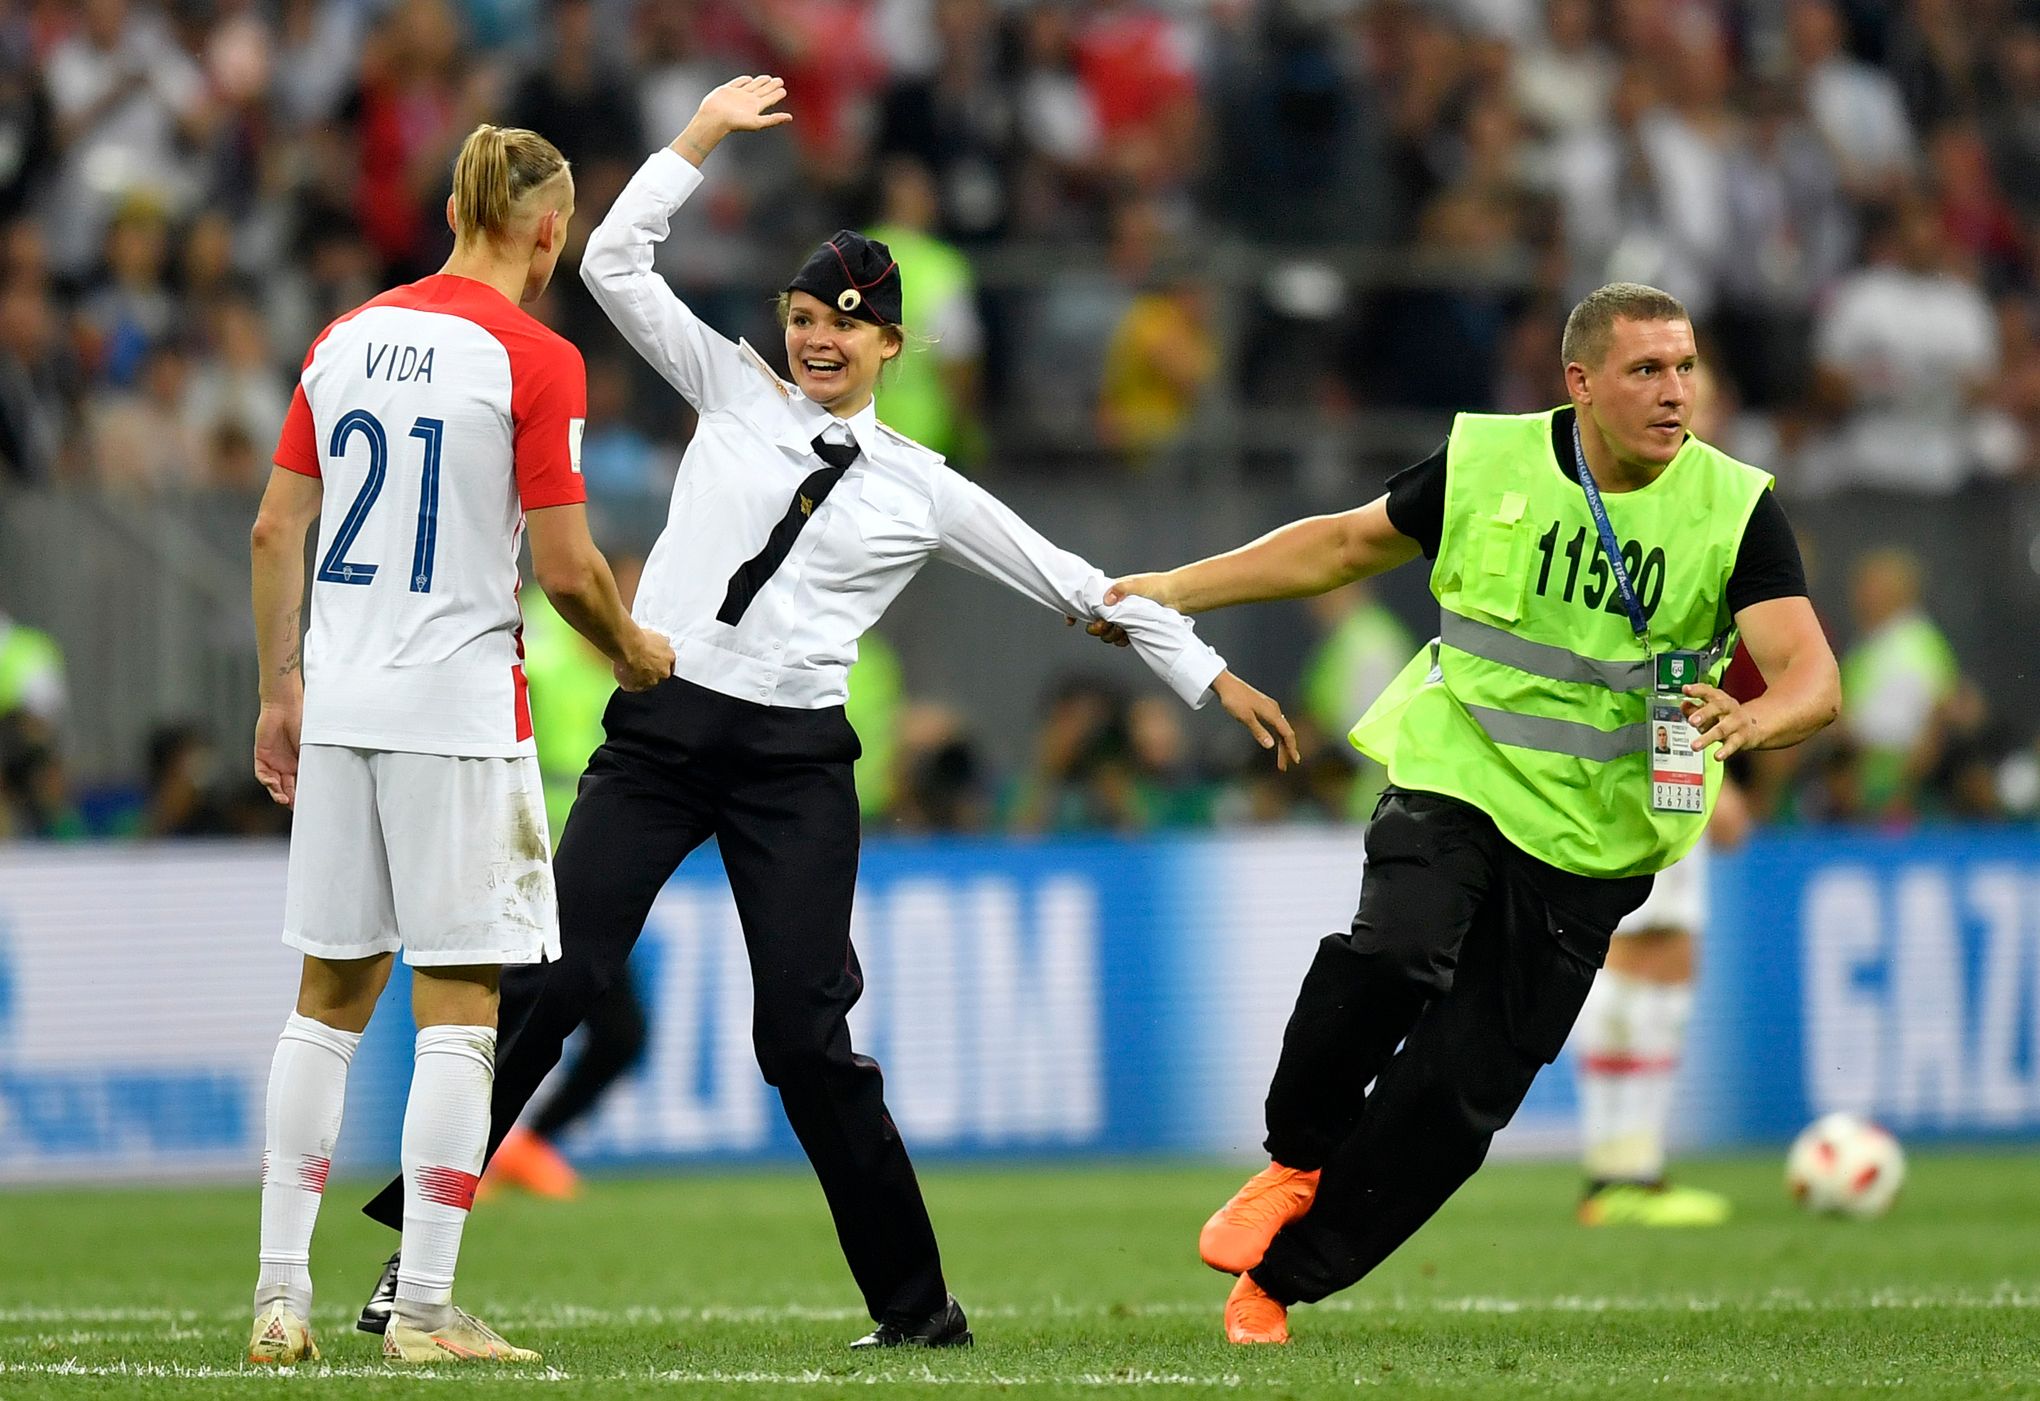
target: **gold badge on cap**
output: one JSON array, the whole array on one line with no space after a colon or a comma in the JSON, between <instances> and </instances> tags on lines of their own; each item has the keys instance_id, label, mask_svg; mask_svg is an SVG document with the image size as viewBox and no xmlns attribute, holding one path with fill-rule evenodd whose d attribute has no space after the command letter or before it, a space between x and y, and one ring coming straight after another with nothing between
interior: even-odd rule
<instances>
[{"instance_id":1,"label":"gold badge on cap","mask_svg":"<svg viewBox=\"0 0 2040 1401\"><path fill-rule=\"evenodd\" d=\"M836 302L840 310L847 312L853 312L859 307L863 299L860 291L855 288L846 288L836 297Z\"/></svg>"}]
</instances>

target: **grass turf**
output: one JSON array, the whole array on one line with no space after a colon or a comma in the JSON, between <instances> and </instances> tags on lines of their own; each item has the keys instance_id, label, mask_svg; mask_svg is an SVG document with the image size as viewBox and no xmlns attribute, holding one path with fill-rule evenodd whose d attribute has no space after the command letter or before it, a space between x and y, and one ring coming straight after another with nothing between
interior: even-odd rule
<instances>
[{"instance_id":1,"label":"grass turf","mask_svg":"<svg viewBox=\"0 0 2040 1401\"><path fill-rule=\"evenodd\" d=\"M388 1373L351 1320L392 1239L358 1215L359 1185L332 1188L315 1251L324 1364L281 1374L241 1369L256 1228L253 1190L0 1192L0 1399L244 1395L278 1385L320 1396L458 1395L481 1386L541 1397L824 1395L850 1388L889 1397L1089 1396L1116 1391L1304 1397L1367 1389L1450 1397L2040 1396L2040 1183L2025 1156L1916 1155L1907 1194L1892 1217L1870 1225L1804 1218L1784 1202L1774 1158L1696 1163L1687 1180L1731 1192L1739 1212L1728 1228L1684 1232L1580 1229L1571 1220L1575 1178L1561 1165L1493 1165L1370 1280L1325 1304L1293 1312L1290 1348L1233 1349L1221 1341L1217 1317L1228 1283L1195 1261L1195 1228L1241 1177L1232 1167L1111 1165L1056 1170L946 1169L925 1175L952 1286L970 1311L980 1344L973 1352L849 1354L842 1345L866 1327L813 1181L793 1173L596 1180L570 1205L509 1198L488 1202L468 1229L460 1296L474 1311L548 1357L544 1369Z\"/></svg>"}]
</instances>

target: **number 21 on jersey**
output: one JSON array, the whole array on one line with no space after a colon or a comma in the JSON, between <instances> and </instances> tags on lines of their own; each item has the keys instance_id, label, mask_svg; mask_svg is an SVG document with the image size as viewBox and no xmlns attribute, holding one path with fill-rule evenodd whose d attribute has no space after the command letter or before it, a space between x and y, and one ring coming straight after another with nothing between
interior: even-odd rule
<instances>
[{"instance_id":1,"label":"number 21 on jersey","mask_svg":"<svg viewBox=\"0 0 2040 1401\"><path fill-rule=\"evenodd\" d=\"M315 573L319 582L355 585L370 585L379 570L378 563L350 561L347 557L383 487L388 470L389 444L384 424L374 414L358 408L340 417L330 438L329 457L342 458L357 434L367 440L369 458L367 475ZM442 419L419 417L408 435L424 443L420 501L410 581L410 592L430 593L435 559L439 484L445 427Z\"/></svg>"}]
</instances>

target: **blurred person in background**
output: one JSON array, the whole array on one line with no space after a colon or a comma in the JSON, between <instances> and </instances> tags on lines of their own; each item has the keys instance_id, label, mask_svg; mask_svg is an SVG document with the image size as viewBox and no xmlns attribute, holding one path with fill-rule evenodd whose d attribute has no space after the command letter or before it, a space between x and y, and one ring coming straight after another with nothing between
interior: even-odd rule
<instances>
[{"instance_id":1,"label":"blurred person in background","mask_svg":"<svg viewBox=\"0 0 2040 1401\"><path fill-rule=\"evenodd\" d=\"M138 494L192 489L202 484L210 455L205 432L194 413L191 358L187 345L168 336L147 349L133 388L101 390L86 404L85 415L89 450L99 484L121 492Z\"/></svg>"},{"instance_id":2,"label":"blurred person in background","mask_svg":"<svg viewBox=\"0 0 2040 1401\"><path fill-rule=\"evenodd\" d=\"M2040 219L2040 16L2028 16L2015 19L1997 46L1996 92L1986 107L1985 126L1993 164L1999 181L2022 219L2030 224Z\"/></svg>"},{"instance_id":3,"label":"blurred person in background","mask_svg":"<svg viewBox=\"0 0 2040 1401\"><path fill-rule=\"evenodd\" d=\"M1341 47L1339 17L1327 7L1234 3L1213 7L1204 46L1207 145L1203 162L1203 200L1218 221L1258 243L1305 246L1333 241L1380 243L1383 212L1369 188L1375 134L1367 92Z\"/></svg>"},{"instance_id":4,"label":"blurred person in background","mask_svg":"<svg viewBox=\"0 0 2040 1401\"><path fill-rule=\"evenodd\" d=\"M1984 288L2001 288L2015 281L2022 272L2028 244L2017 214L2000 186L1981 127L1974 120L1950 120L1934 130L1928 141L1929 186L1934 207L1953 255L1963 267L1976 269Z\"/></svg>"},{"instance_id":5,"label":"blurred person in background","mask_svg":"<svg viewBox=\"0 0 2040 1401\"><path fill-rule=\"evenodd\" d=\"M903 289L903 317L917 330L916 339L893 363L877 397L883 422L940 453L958 467L967 467L982 452L982 432L977 421L981 394L984 334L968 255L933 234L938 211L937 190L926 167L909 157L891 157L881 166L881 219L866 234L887 245L902 264L915 268L915 279Z\"/></svg>"},{"instance_id":6,"label":"blurred person in background","mask_svg":"<svg viewBox=\"0 0 2040 1401\"><path fill-rule=\"evenodd\" d=\"M55 119L46 86L30 42L17 30L11 28L0 34L0 222L10 223L29 213L31 202L41 194L53 170L56 154Z\"/></svg>"},{"instance_id":7,"label":"blurred person in background","mask_svg":"<svg viewBox=\"0 0 2040 1401\"><path fill-rule=\"evenodd\" d=\"M1727 188L1724 173L1725 149L1719 145L1721 42L1704 31L1680 38L1683 62L1707 74L1667 86L1660 66L1631 62L1621 70L1605 121L1570 138L1552 154L1572 287L1581 292L1615 277L1651 281L1711 311L1726 250Z\"/></svg>"},{"instance_id":8,"label":"blurred person in background","mask_svg":"<svg viewBox=\"0 0 2040 1401\"><path fill-rule=\"evenodd\" d=\"M0 717L23 715L34 730L54 736L62 724L67 705L64 654L55 638L0 611Z\"/></svg>"},{"instance_id":9,"label":"blurred person in background","mask_svg":"<svg viewBox=\"0 0 2040 1401\"><path fill-rule=\"evenodd\" d=\"M290 384L277 369L262 316L252 300L237 294L225 297L210 308L210 350L198 361L189 391L188 412L192 423L216 442L221 431L231 431L250 441L273 442L281 428L291 400Z\"/></svg>"},{"instance_id":10,"label":"blurred person in background","mask_svg":"<svg viewBox=\"0 0 2040 1401\"><path fill-rule=\"evenodd\" d=\"M955 708L929 701L908 704L901 718L897 796L890 815L894 830L916 833L980 833L990 828L993 808L985 765L970 737L962 715Z\"/></svg>"},{"instance_id":11,"label":"blurred person in background","mask_svg":"<svg viewBox=\"0 0 2040 1401\"><path fill-rule=\"evenodd\" d=\"M853 1348L969 1345L969 1323L945 1283L931 1219L872 1060L854 1052L847 1017L863 989L850 929L861 828L851 767L859 746L842 707L858 639L938 550L1063 614L1099 619L1107 580L1095 567L1050 545L1003 505L874 417L873 394L882 365L901 351L900 268L888 249L846 229L816 249L780 293L788 382L757 354L709 329L653 268L672 213L700 188L700 168L726 137L792 122L779 77L741 76L712 91L674 142L648 158L586 244L581 277L619 330L701 419L683 460L668 521L648 560L634 612L674 639L675 676L643 696L618 696L560 845L562 956L535 997L505 1007L522 1024L500 1061L494 1107L498 1139L558 1057L562 1040L621 971L659 892L689 853L715 835L751 954L754 1049L825 1190L845 1257L875 1326ZM1142 659L1190 706L1212 695L1271 748L1282 734L1279 764L1295 757L1279 706L1233 676L1179 615L1144 603L1110 615L1142 643Z\"/></svg>"},{"instance_id":12,"label":"blurred person in background","mask_svg":"<svg viewBox=\"0 0 2040 1401\"><path fill-rule=\"evenodd\" d=\"M1830 489L1865 487L1926 494L1952 493L1983 471L1978 408L1998 368L1998 328L1989 303L1970 272L1953 259L1935 208L1921 196L1909 195L1877 218L1868 231L1869 265L1845 277L1826 304L1814 328L1817 400L1833 427L1802 458L1809 486Z\"/></svg>"},{"instance_id":13,"label":"blurred person in background","mask_svg":"<svg viewBox=\"0 0 2040 1401\"><path fill-rule=\"evenodd\" d=\"M1990 96L1995 81L1986 51L1994 37L2003 8L1996 6L1974 7L1957 0L1905 0L1887 20L1884 66L1898 88L1907 111L1920 129L1928 131L1975 113Z\"/></svg>"},{"instance_id":14,"label":"blurred person in background","mask_svg":"<svg viewBox=\"0 0 2040 1401\"><path fill-rule=\"evenodd\" d=\"M1858 201L1885 202L1899 195L1913 176L1918 157L1914 129L1898 85L1888 73L1851 55L1847 50L1844 14L1836 0L1789 0L1784 17L1793 80L1799 85L1806 109L1839 163L1844 188Z\"/></svg>"},{"instance_id":15,"label":"blurred person in background","mask_svg":"<svg viewBox=\"0 0 2040 1401\"><path fill-rule=\"evenodd\" d=\"M883 819L896 801L901 727L907 702L903 668L897 650L874 629L859 637L857 657L848 672L845 714L859 738L861 753L852 766L861 817L868 821Z\"/></svg>"},{"instance_id":16,"label":"blurred person in background","mask_svg":"<svg viewBox=\"0 0 2040 1401\"><path fill-rule=\"evenodd\" d=\"M447 166L462 138L489 105L493 75L466 50L460 16L446 0L397 0L382 17L362 48L359 85L349 104L355 139L353 215L388 273L403 281L422 276L444 256L444 233L435 206Z\"/></svg>"},{"instance_id":17,"label":"blurred person in background","mask_svg":"<svg viewBox=\"0 0 2040 1401\"><path fill-rule=\"evenodd\" d=\"M1107 352L1127 322L1132 305L1156 281L1156 267L1164 252L1166 231L1161 211L1153 202L1125 195L1111 204L1105 266L1068 266L1056 278L1008 306L1015 362L1009 374L1009 412L1051 428L1071 420L1073 405L1087 406L1094 420L1084 441L1096 438L1106 414L1100 398L1105 383ZM1211 353L1208 328L1194 328L1198 343L1174 358L1194 364ZM1165 417L1179 401L1176 392L1166 377L1156 388ZM1176 312L1164 303L1154 314L1175 324Z\"/></svg>"},{"instance_id":18,"label":"blurred person in background","mask_svg":"<svg viewBox=\"0 0 2040 1401\"><path fill-rule=\"evenodd\" d=\"M1802 111L1795 88L1772 80L1748 85L1744 133L1729 153L1725 195L1730 255L1723 264L1723 302L1715 327L1723 345L1722 370L1752 407L1765 410L1802 401L1809 383L1810 341L1815 301L1847 267L1853 251L1856 221L1842 191L1840 172L1826 143Z\"/></svg>"},{"instance_id":19,"label":"blurred person in background","mask_svg":"<svg viewBox=\"0 0 2040 1401\"><path fill-rule=\"evenodd\" d=\"M273 62L274 76L269 90L272 108L285 131L294 135L332 120L357 80L364 24L369 8L346 0L282 0Z\"/></svg>"},{"instance_id":20,"label":"blurred person in background","mask_svg":"<svg viewBox=\"0 0 2040 1401\"><path fill-rule=\"evenodd\" d=\"M1137 830L1142 822L1134 790L1124 700L1117 690L1087 677L1070 677L1052 687L1028 765L1014 778L1005 807L1004 826L1010 831L1025 833L1058 833Z\"/></svg>"},{"instance_id":21,"label":"blurred person in background","mask_svg":"<svg viewBox=\"0 0 2040 1401\"><path fill-rule=\"evenodd\" d=\"M889 174L896 157L918 164L931 184L932 207L921 213L918 192L903 192L914 204L915 228L975 246L1004 232L1009 214L1009 185L1015 174L1023 129L1033 126L1019 109L1019 96L1000 71L1001 47L1000 17L989 0L933 0L929 6L936 60L924 70L896 73L878 103L874 149ZM1026 24L1025 12L1008 12L1011 23Z\"/></svg>"},{"instance_id":22,"label":"blurred person in background","mask_svg":"<svg viewBox=\"0 0 2040 1401\"><path fill-rule=\"evenodd\" d=\"M1311 598L1307 607L1322 637L1304 664L1300 685L1307 715L1321 735L1333 738L1332 748L1352 769L1344 798L1333 810L1356 820L1364 820L1373 810L1386 782L1386 770L1345 741L1345 732L1398 675L1417 646L1415 640L1365 582L1357 581Z\"/></svg>"},{"instance_id":23,"label":"blurred person in background","mask_svg":"<svg viewBox=\"0 0 2040 1401\"><path fill-rule=\"evenodd\" d=\"M1077 69L1074 6L1042 4L1025 7L1010 15L1012 54L1003 76L1013 109L1014 170L1011 175L1010 230L1029 238L1065 240L1078 232L1100 230L1098 192L1106 186L1102 118Z\"/></svg>"},{"instance_id":24,"label":"blurred person in background","mask_svg":"<svg viewBox=\"0 0 2040 1401\"><path fill-rule=\"evenodd\" d=\"M183 310L168 283L170 223L159 205L139 196L126 202L114 217L106 238L104 271L80 298L77 327L95 379L118 390L135 385L150 349L172 333L185 331Z\"/></svg>"},{"instance_id":25,"label":"blurred person in background","mask_svg":"<svg viewBox=\"0 0 2040 1401\"><path fill-rule=\"evenodd\" d=\"M216 749L205 730L195 723L177 722L156 727L147 738L147 790L140 834L151 839L232 835L236 830L218 785Z\"/></svg>"},{"instance_id":26,"label":"blurred person in background","mask_svg":"<svg viewBox=\"0 0 2040 1401\"><path fill-rule=\"evenodd\" d=\"M1506 287L1479 284L1445 284L1391 289L1381 294L1368 336L1349 336L1340 351L1339 362L1371 364L1370 389L1392 403L1437 410L1470 403L1483 409L1494 406L1512 308L1519 297ZM1506 191L1470 187L1445 190L1423 209L1419 222L1421 244L1467 269L1496 268L1508 257L1516 231L1516 209Z\"/></svg>"},{"instance_id":27,"label":"blurred person in background","mask_svg":"<svg viewBox=\"0 0 2040 1401\"><path fill-rule=\"evenodd\" d=\"M0 288L0 473L31 482L49 482L66 473L77 419L82 378L59 333L55 308L44 284L31 273L10 273Z\"/></svg>"},{"instance_id":28,"label":"blurred person in background","mask_svg":"<svg viewBox=\"0 0 2040 1401\"><path fill-rule=\"evenodd\" d=\"M1858 561L1851 577L1851 607L1857 638L1843 655L1842 675L1847 733L1860 751L1861 797L1867 816L1899 820L1919 813L1927 780L1940 765L1951 735L1973 731L1982 719L1980 698L1964 680L1952 647L1925 610L1920 593L1922 566L1917 556L1904 548L1875 550Z\"/></svg>"},{"instance_id":29,"label":"blurred person in background","mask_svg":"<svg viewBox=\"0 0 2040 1401\"><path fill-rule=\"evenodd\" d=\"M1211 825L1217 788L1201 771L1178 711L1156 696L1135 697L1127 708L1125 726L1138 826L1147 831L1187 830Z\"/></svg>"},{"instance_id":30,"label":"blurred person in background","mask_svg":"<svg viewBox=\"0 0 2040 1401\"><path fill-rule=\"evenodd\" d=\"M202 484L205 488L233 492L251 492L260 490L263 481L264 467L257 441L242 425L229 420L217 422L207 436L208 452L202 475Z\"/></svg>"},{"instance_id":31,"label":"blurred person in background","mask_svg":"<svg viewBox=\"0 0 2040 1401\"><path fill-rule=\"evenodd\" d=\"M47 214L53 259L59 271L72 277L84 273L100 244L109 217L120 201L138 194L167 209L187 208L197 192L189 154L211 121L204 76L160 15L129 0L81 0L77 28L58 41L48 55L43 72L55 120L59 161Z\"/></svg>"},{"instance_id":32,"label":"blurred person in background","mask_svg":"<svg viewBox=\"0 0 2040 1401\"><path fill-rule=\"evenodd\" d=\"M1121 272L1138 277L1126 287L1127 300L1107 340L1097 393L1097 434L1102 443L1130 466L1145 467L1184 435L1219 364L1219 347L1212 323L1213 306L1210 293L1179 261L1163 233L1161 207L1151 200L1130 199L1115 216L1115 252Z\"/></svg>"},{"instance_id":33,"label":"blurred person in background","mask_svg":"<svg viewBox=\"0 0 2040 1401\"><path fill-rule=\"evenodd\" d=\"M1076 73L1096 119L1104 164L1121 181L1179 213L1187 196L1190 177L1200 166L1199 78L1195 37L1191 21L1142 0L1077 0L1073 51Z\"/></svg>"},{"instance_id":34,"label":"blurred person in background","mask_svg":"<svg viewBox=\"0 0 2040 1401\"><path fill-rule=\"evenodd\" d=\"M530 68L516 88L509 105L511 125L559 133L561 149L576 171L577 195L593 212L605 210L642 154L644 124L626 55L604 53L596 0L546 0L549 28Z\"/></svg>"},{"instance_id":35,"label":"blurred person in background","mask_svg":"<svg viewBox=\"0 0 2040 1401\"><path fill-rule=\"evenodd\" d=\"M216 307L237 297L250 298L260 294L252 278L245 276L237 266L237 221L226 209L213 207L200 210L186 225L180 239L176 240L176 292L188 308L202 316L209 316Z\"/></svg>"},{"instance_id":36,"label":"blurred person in background","mask_svg":"<svg viewBox=\"0 0 2040 1401\"><path fill-rule=\"evenodd\" d=\"M12 808L4 824L14 837L52 841L76 841L90 835L71 789L68 773L59 750L55 729L30 711L21 709L0 713L0 794Z\"/></svg>"},{"instance_id":37,"label":"blurred person in background","mask_svg":"<svg viewBox=\"0 0 2040 1401\"><path fill-rule=\"evenodd\" d=\"M1544 8L1545 34L1522 50L1511 65L1511 92L1519 111L1544 138L1561 141L1583 134L1598 123L1607 109L1616 78L1616 63L1597 31L1594 0L1551 0Z\"/></svg>"}]
</instances>

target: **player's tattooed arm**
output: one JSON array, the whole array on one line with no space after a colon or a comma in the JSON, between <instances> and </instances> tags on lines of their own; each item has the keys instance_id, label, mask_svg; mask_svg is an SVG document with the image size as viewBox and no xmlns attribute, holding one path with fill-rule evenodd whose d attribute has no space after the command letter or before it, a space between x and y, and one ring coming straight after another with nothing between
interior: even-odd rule
<instances>
[{"instance_id":1,"label":"player's tattooed arm","mask_svg":"<svg viewBox=\"0 0 2040 1401\"><path fill-rule=\"evenodd\" d=\"M319 513L322 490L320 480L280 467L274 470L251 534L251 597L256 636L260 703L252 756L255 775L276 802L286 806L294 805L303 701L302 674L306 536Z\"/></svg>"},{"instance_id":2,"label":"player's tattooed arm","mask_svg":"<svg viewBox=\"0 0 2040 1401\"><path fill-rule=\"evenodd\" d=\"M259 668L258 681L263 704L301 703L306 535L318 516L322 493L319 479L278 467L272 475L251 535L252 608Z\"/></svg>"},{"instance_id":3,"label":"player's tattooed arm","mask_svg":"<svg viewBox=\"0 0 2040 1401\"><path fill-rule=\"evenodd\" d=\"M295 640L290 652L278 668L277 674L280 679L301 678L303 650L302 621L302 606L291 610L287 621L288 633Z\"/></svg>"}]
</instances>

